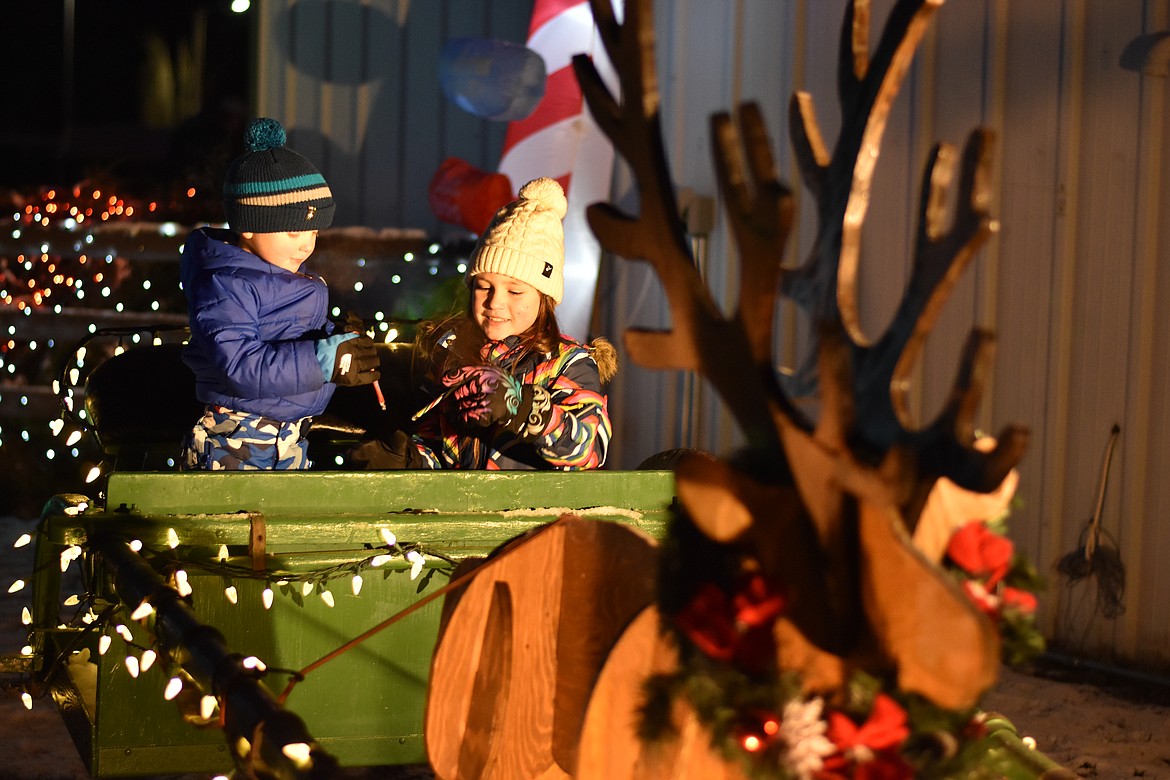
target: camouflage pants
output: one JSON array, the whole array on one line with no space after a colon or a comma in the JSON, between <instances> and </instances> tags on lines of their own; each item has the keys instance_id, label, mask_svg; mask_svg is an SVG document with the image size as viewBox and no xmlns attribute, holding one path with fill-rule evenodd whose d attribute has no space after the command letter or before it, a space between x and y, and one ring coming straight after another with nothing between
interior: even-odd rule
<instances>
[{"instance_id":1,"label":"camouflage pants","mask_svg":"<svg viewBox=\"0 0 1170 780\"><path fill-rule=\"evenodd\" d=\"M180 460L181 470L284 470L307 469L311 465L307 454L308 444L304 437L311 417L289 423L253 414L228 410L218 406L208 406L203 415L186 438Z\"/></svg>"}]
</instances>

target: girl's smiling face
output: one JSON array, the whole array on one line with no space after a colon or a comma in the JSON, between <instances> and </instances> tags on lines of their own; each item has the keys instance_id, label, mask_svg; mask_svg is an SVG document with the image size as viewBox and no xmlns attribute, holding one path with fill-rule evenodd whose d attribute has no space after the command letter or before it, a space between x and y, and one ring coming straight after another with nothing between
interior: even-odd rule
<instances>
[{"instance_id":1,"label":"girl's smiling face","mask_svg":"<svg viewBox=\"0 0 1170 780\"><path fill-rule=\"evenodd\" d=\"M473 317L489 340L499 341L511 336L518 336L526 331L534 324L539 311L541 295L533 286L516 278L496 273L481 273L473 277L471 288L471 308Z\"/></svg>"}]
</instances>

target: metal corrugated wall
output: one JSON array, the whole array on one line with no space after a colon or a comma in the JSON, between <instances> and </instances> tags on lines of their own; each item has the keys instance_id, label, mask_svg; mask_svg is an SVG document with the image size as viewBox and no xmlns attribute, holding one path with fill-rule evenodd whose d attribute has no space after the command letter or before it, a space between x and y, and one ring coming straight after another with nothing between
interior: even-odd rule
<instances>
[{"instance_id":1,"label":"metal corrugated wall","mask_svg":"<svg viewBox=\"0 0 1170 780\"><path fill-rule=\"evenodd\" d=\"M258 3L256 111L279 118L288 126L290 143L326 171L338 201L337 222L341 225L438 229L427 202L426 186L444 158L455 156L492 171L498 161L506 124L478 119L446 99L439 84L439 56L443 43L457 37L498 38L523 43L533 0L273 0Z\"/></svg>"},{"instance_id":2,"label":"metal corrugated wall","mask_svg":"<svg viewBox=\"0 0 1170 780\"><path fill-rule=\"evenodd\" d=\"M1034 439L1022 467L1021 506L1012 518L1013 537L1051 582L1042 607L1042 623L1059 648L1085 656L1162 670L1170 669L1170 568L1159 564L1170 545L1170 406L1164 345L1170 324L1170 216L1169 155L1165 155L1167 79L1122 67L1122 53L1137 36L1170 29L1168 0L949 0L939 10L894 108L878 164L862 257L862 316L868 335L878 336L898 303L909 268L920 177L933 142L962 144L971 130L984 125L997 133L995 212L1003 227L967 271L934 330L917 374L915 413L926 421L939 407L953 379L962 343L973 325L991 327L1000 337L995 368L979 420L990 433L1013 421L1031 426ZM435 57L443 39L459 34L484 34L522 41L530 2L431 0L424 2L270 1L264 4L258 106L289 121L298 146L327 160L330 178L356 182L341 197L344 223L437 228L424 200L430 174L445 155L459 155L490 168L495 162L503 129L467 117L444 100L437 85ZM785 180L796 183L788 145L786 103L794 87L812 92L828 144L836 138L835 67L843 3L818 0L658 0L655 5L664 131L677 186L715 198L707 117L747 99L761 103ZM615 422L614 467L631 468L656 451L686 445L727 453L741 438L709 389L678 374L647 372L625 361L610 393ZM1097 609L1095 584L1065 588L1051 566L1076 547L1094 508L1105 443L1114 422L1122 429L1102 516L1129 577L1125 615L1109 621ZM604 258L596 330L616 342L628 326L662 327L670 323L659 285L645 265ZM736 300L737 271L725 224L718 216L712 232L695 246L704 252L707 282L727 308ZM783 305L776 321L783 362L792 360L805 340L803 321ZM810 203L802 203L789 262L805 258L816 224ZM874 40L893 1L873 0ZM617 202L630 202L629 180L620 169L614 183Z\"/></svg>"}]
</instances>

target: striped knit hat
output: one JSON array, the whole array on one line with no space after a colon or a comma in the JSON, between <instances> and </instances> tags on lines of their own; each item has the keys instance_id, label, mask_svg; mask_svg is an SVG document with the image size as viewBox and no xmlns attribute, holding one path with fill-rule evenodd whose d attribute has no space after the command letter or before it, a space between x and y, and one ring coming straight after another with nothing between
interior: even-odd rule
<instances>
[{"instance_id":1,"label":"striped knit hat","mask_svg":"<svg viewBox=\"0 0 1170 780\"><path fill-rule=\"evenodd\" d=\"M518 198L499 210L485 232L481 235L473 252L471 265L465 276L469 279L480 273L499 273L526 282L559 304L563 295L564 240L562 222L567 212L567 198L560 184L551 178L538 178L527 183L519 191Z\"/></svg>"},{"instance_id":2,"label":"striped knit hat","mask_svg":"<svg viewBox=\"0 0 1170 780\"><path fill-rule=\"evenodd\" d=\"M224 184L223 204L229 226L236 232L265 233L317 230L328 227L332 222L335 206L331 191L323 176L306 158L286 147L286 131L279 122L270 118L259 118L250 123L245 134L245 144L248 150L229 165Z\"/></svg>"}]
</instances>

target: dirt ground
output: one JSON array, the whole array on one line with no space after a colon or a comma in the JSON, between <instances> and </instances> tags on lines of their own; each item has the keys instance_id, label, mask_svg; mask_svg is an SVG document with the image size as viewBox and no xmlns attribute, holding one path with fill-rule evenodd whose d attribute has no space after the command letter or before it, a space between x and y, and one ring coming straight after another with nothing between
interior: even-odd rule
<instances>
[{"instance_id":1,"label":"dirt ground","mask_svg":"<svg viewBox=\"0 0 1170 780\"><path fill-rule=\"evenodd\" d=\"M1170 780L1170 681L1111 674L1108 670L1067 663L1046 663L1026 671L1002 669L999 683L984 699L983 708L1003 714L1016 725L1021 734L1035 739L1038 748L1059 764L1085 778ZM46 699L36 701L31 711L25 709L17 692L6 687L0 691L0 780L85 780L89 777L55 707ZM22 533L33 531L33 521L0 517L0 655L18 652L25 639L20 619L21 608L28 605L28 590L8 595L8 588L16 578L28 579L31 569L32 545L14 550L13 543ZM433 776L424 767L346 769L344 777L350 780L422 780ZM205 780L205 775L168 776L185 780ZM13 681L0 674L0 684Z\"/></svg>"}]
</instances>

